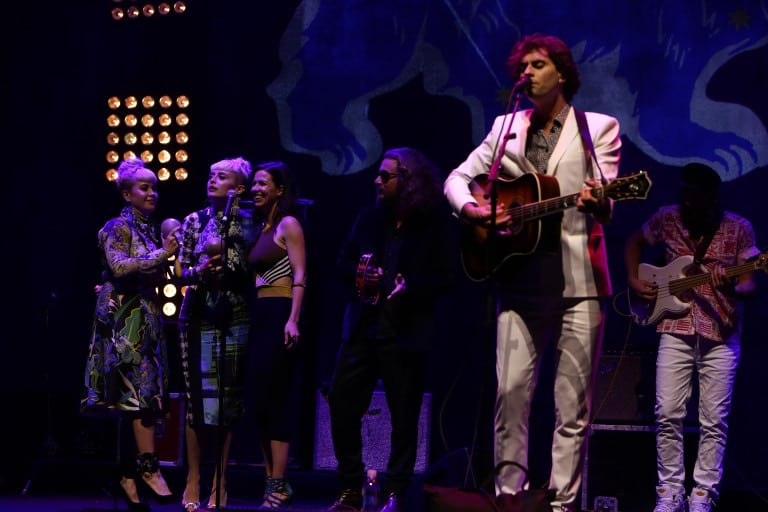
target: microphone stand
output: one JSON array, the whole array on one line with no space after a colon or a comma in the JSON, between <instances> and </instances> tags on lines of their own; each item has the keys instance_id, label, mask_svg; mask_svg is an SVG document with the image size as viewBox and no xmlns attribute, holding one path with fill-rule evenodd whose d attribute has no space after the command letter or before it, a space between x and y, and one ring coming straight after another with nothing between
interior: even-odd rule
<instances>
[{"instance_id":1,"label":"microphone stand","mask_svg":"<svg viewBox=\"0 0 768 512\"><path fill-rule=\"evenodd\" d=\"M224 381L225 373L222 368L225 363L226 345L226 331L222 330L222 334L218 348L217 358L218 404L217 424L216 477L215 487L216 491L215 508L220 511L222 473L224 469L223 459L224 447L226 439L226 430L223 425L224 419L224 391L225 385ZM237 216L239 196L235 196L232 200L230 211L225 208L222 220L221 247L221 263L222 269L217 288L216 305L223 298L226 291L227 259L229 243L229 233L233 217ZM232 326L226 326L227 331Z\"/></svg>"},{"instance_id":2,"label":"microphone stand","mask_svg":"<svg viewBox=\"0 0 768 512\"><path fill-rule=\"evenodd\" d=\"M490 271L490 255L495 252L496 237L498 236L497 223L497 215L496 211L498 200L498 188L497 186L499 171L506 146L509 140L516 138L516 134L510 132L521 101L521 86L527 84L527 80L520 79L515 85L510 93L507 105L507 112L505 116L509 115L511 103L514 97L514 105L511 110L511 115L507 129L500 134L501 140L497 140L498 153L490 168L485 193L485 197L489 199L491 212L487 246L489 249L486 253L486 266ZM489 282L493 285L495 272L489 272Z\"/></svg>"},{"instance_id":3,"label":"microphone stand","mask_svg":"<svg viewBox=\"0 0 768 512\"><path fill-rule=\"evenodd\" d=\"M47 461L50 457L58 452L59 447L53 436L53 423L52 400L51 382L50 373L50 357L48 355L45 359L43 381L45 389L46 411L46 438L40 447L35 464L27 480L20 493L21 496L27 496L34 480L40 475ZM54 291L50 291L43 310L43 341L48 345L47 350L51 349L50 344L52 344L50 318L51 310L56 304L57 295Z\"/></svg>"},{"instance_id":4,"label":"microphone stand","mask_svg":"<svg viewBox=\"0 0 768 512\"><path fill-rule=\"evenodd\" d=\"M495 254L498 233L497 226L497 216L496 211L498 200L498 189L497 185L501 163L505 150L508 141L516 138L516 134L510 132L521 101L522 86L529 84L529 78L523 77L515 84L510 92L505 113L505 119L511 113L507 128L502 130L496 143L498 151L489 171L484 197L490 200L490 225L488 229L487 250L485 255L486 267L489 271L485 329L491 342L495 343L497 335L497 323L496 314L498 306L498 282L495 271L490 268L492 259L491 255ZM485 360L490 372L493 368L493 362L490 356ZM470 465L474 455L469 454ZM484 400L480 399L478 403L480 407ZM485 383L481 395L485 394ZM490 374L484 371L485 376ZM511 105L514 98L514 106ZM476 416L480 416L480 410Z\"/></svg>"}]
</instances>

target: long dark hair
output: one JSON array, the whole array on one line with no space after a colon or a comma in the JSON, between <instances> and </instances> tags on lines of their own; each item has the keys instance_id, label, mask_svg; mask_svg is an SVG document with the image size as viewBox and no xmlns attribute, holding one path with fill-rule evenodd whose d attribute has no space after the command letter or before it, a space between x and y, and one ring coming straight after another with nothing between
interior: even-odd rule
<instances>
[{"instance_id":1,"label":"long dark hair","mask_svg":"<svg viewBox=\"0 0 768 512\"><path fill-rule=\"evenodd\" d=\"M437 166L418 150L408 147L388 149L383 155L382 159L391 159L397 162L399 177L397 184L398 190L398 202L396 206L397 213L405 217L415 213L426 212L434 208L442 198L442 177Z\"/></svg>"},{"instance_id":2,"label":"long dark hair","mask_svg":"<svg viewBox=\"0 0 768 512\"><path fill-rule=\"evenodd\" d=\"M275 186L283 189L283 195L278 199L277 206L275 210L275 218L270 221L276 226L284 216L296 216L296 209L297 195L294 184L293 174L289 166L285 162L279 161L267 161L255 165L248 188L250 190L253 181L257 172L262 170L269 173Z\"/></svg>"}]
</instances>

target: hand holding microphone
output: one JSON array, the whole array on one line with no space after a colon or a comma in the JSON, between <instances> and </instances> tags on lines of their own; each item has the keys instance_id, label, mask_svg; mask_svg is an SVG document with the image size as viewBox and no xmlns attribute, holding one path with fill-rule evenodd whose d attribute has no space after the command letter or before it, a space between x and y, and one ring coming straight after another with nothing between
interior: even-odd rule
<instances>
[{"instance_id":1,"label":"hand holding microphone","mask_svg":"<svg viewBox=\"0 0 768 512\"><path fill-rule=\"evenodd\" d=\"M177 252L181 242L181 232L180 234L181 225L180 221L174 218L167 218L161 224L161 234L164 248L173 254Z\"/></svg>"},{"instance_id":2,"label":"hand holding microphone","mask_svg":"<svg viewBox=\"0 0 768 512\"><path fill-rule=\"evenodd\" d=\"M200 266L199 269L201 273L205 278L209 278L220 273L223 267L222 260L224 249L224 241L219 237L210 237L205 244L205 252L208 257Z\"/></svg>"}]
</instances>

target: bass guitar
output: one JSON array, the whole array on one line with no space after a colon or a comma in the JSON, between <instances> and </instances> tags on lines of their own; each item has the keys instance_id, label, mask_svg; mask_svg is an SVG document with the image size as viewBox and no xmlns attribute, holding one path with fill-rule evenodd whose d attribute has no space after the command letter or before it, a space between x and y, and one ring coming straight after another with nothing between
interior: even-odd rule
<instances>
[{"instance_id":1,"label":"bass guitar","mask_svg":"<svg viewBox=\"0 0 768 512\"><path fill-rule=\"evenodd\" d=\"M713 282L711 273L702 271L700 266L694 264L694 259L692 255L685 255L677 258L665 266L659 267L643 263L638 266L638 279L655 283L659 289L655 301L647 301L639 298L632 292L628 293L630 311L635 324L642 326L654 325L664 318L682 315L689 311L690 305L685 293L696 287ZM744 264L726 267L725 271L728 278L735 277L747 272L760 269L765 270L768 263L768 252L759 255L753 260Z\"/></svg>"},{"instance_id":2,"label":"bass guitar","mask_svg":"<svg viewBox=\"0 0 768 512\"><path fill-rule=\"evenodd\" d=\"M461 258L465 272L470 279L477 281L485 280L495 272L512 256L532 254L543 241L553 247L559 244L561 218L554 215L576 206L580 193L559 196L559 184L554 176L531 173L509 180L500 175L497 181L498 200L506 205L506 209L499 222L491 243L491 231L488 227L474 223L463 224ZM653 184L644 170L633 175L616 179L604 186L592 189L593 195L599 199L608 198L615 200L636 199L645 199ZM484 174L474 178L470 184L470 191L478 205L482 206L491 203L487 194L488 176Z\"/></svg>"}]
</instances>

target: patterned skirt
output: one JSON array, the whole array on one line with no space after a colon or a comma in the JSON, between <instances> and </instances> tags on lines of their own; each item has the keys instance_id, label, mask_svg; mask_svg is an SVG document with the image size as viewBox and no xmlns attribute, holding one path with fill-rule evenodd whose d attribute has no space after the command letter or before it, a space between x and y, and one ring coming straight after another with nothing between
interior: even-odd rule
<instances>
[{"instance_id":1,"label":"patterned skirt","mask_svg":"<svg viewBox=\"0 0 768 512\"><path fill-rule=\"evenodd\" d=\"M244 403L245 374L246 370L249 326L247 305L244 296L231 292L219 292L203 291L189 287L185 296L179 316L179 335L182 370L186 390L187 408L186 419L190 425L221 425L229 426L243 418L245 410ZM223 414L218 411L221 403Z\"/></svg>"},{"instance_id":2,"label":"patterned skirt","mask_svg":"<svg viewBox=\"0 0 768 512\"><path fill-rule=\"evenodd\" d=\"M168 367L166 343L158 300L153 290L142 293L122 294L116 292L111 283L104 283L99 291L85 371L85 391L81 403L81 410L103 407L132 412L155 412L160 416L168 410Z\"/></svg>"}]
</instances>

